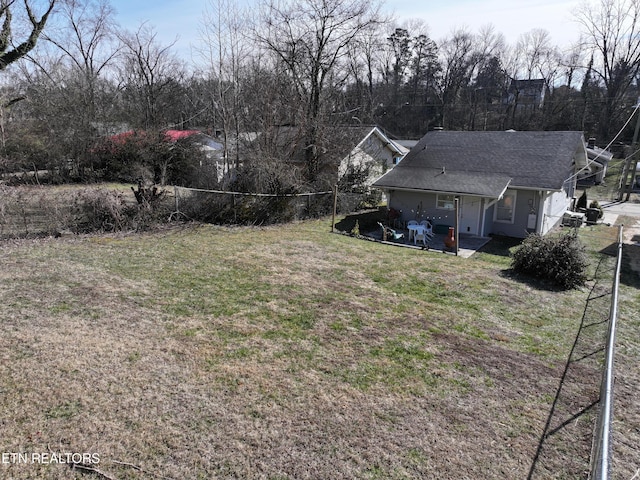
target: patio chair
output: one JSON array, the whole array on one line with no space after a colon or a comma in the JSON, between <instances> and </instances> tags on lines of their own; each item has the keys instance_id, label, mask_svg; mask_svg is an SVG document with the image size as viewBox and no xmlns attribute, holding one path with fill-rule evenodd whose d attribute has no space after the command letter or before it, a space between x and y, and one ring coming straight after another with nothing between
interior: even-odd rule
<instances>
[{"instance_id":1,"label":"patio chair","mask_svg":"<svg viewBox=\"0 0 640 480\"><path fill-rule=\"evenodd\" d=\"M427 234L426 228L425 230L416 231L414 234L414 244L417 244L418 241L421 241L424 247L428 247L428 241L431 237Z\"/></svg>"},{"instance_id":2,"label":"patio chair","mask_svg":"<svg viewBox=\"0 0 640 480\"><path fill-rule=\"evenodd\" d=\"M383 240L390 238L394 240L398 240L404 238L404 233L399 233L395 230L388 227L379 222L377 222L380 227L382 228L383 234Z\"/></svg>"},{"instance_id":3,"label":"patio chair","mask_svg":"<svg viewBox=\"0 0 640 480\"><path fill-rule=\"evenodd\" d=\"M433 229L431 222L427 220L425 220L419 223L424 226L426 235L431 238L432 237L434 236Z\"/></svg>"}]
</instances>

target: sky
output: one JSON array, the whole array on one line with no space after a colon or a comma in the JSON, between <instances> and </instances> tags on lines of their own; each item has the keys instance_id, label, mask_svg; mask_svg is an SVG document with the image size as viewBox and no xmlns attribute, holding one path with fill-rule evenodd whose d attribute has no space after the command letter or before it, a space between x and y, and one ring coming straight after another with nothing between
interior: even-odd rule
<instances>
[{"instance_id":1,"label":"sky","mask_svg":"<svg viewBox=\"0 0 640 480\"><path fill-rule=\"evenodd\" d=\"M384 4L384 11L395 15L399 23L412 19L421 19L427 24L429 36L437 42L457 28L463 27L475 34L480 28L490 24L494 26L496 32L504 34L508 44L515 44L521 34L540 28L549 31L553 44L566 49L578 40L580 28L575 19L574 13L582 1L578 0L520 0L513 2L501 0L388 0ZM130 30L136 30L143 21L156 30L160 42L165 46L177 39L176 48L185 56L190 55L192 45L199 43L202 14L210 0L110 0L117 13L118 24ZM235 0L252 6L258 0Z\"/></svg>"}]
</instances>

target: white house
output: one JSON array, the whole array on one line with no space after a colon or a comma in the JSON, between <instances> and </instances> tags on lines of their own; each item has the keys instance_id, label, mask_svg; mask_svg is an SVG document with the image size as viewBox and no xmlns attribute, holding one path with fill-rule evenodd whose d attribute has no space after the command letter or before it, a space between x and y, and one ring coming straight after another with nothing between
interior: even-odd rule
<instances>
[{"instance_id":1,"label":"white house","mask_svg":"<svg viewBox=\"0 0 640 480\"><path fill-rule=\"evenodd\" d=\"M589 138L586 149L588 160L588 165L580 174L578 179L580 183L589 184L600 184L604 181L609 163L613 158L613 154L610 152L595 145L595 138Z\"/></svg>"},{"instance_id":2,"label":"white house","mask_svg":"<svg viewBox=\"0 0 640 480\"><path fill-rule=\"evenodd\" d=\"M375 127L346 127L351 129L352 141L355 145L341 160L338 166L338 179L352 176L359 185L353 185L369 187L376 179L399 163L409 151L409 150L386 136L379 128Z\"/></svg>"}]
</instances>

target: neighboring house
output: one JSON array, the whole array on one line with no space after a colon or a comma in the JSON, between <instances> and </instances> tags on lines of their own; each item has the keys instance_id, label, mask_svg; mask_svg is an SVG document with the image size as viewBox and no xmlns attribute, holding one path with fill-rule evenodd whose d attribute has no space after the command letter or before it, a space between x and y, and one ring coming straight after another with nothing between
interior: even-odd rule
<instances>
[{"instance_id":1,"label":"neighboring house","mask_svg":"<svg viewBox=\"0 0 640 480\"><path fill-rule=\"evenodd\" d=\"M342 181L357 187L369 187L374 180L398 163L410 150L389 139L377 126L340 126L323 128L318 140L318 145L314 145L319 151L322 163L318 172L332 181ZM241 143L245 146L241 156L248 154L258 154L260 158L271 158L286 162L297 168L304 169L306 158L306 142L304 131L294 126L277 126L260 133L243 134Z\"/></svg>"},{"instance_id":2,"label":"neighboring house","mask_svg":"<svg viewBox=\"0 0 640 480\"><path fill-rule=\"evenodd\" d=\"M187 139L195 145L197 145L204 154L206 162L210 168L215 169L217 181L220 182L232 175L228 162L224 162L224 146L212 137L203 133L198 130L167 130L163 133L168 141L175 142L182 140ZM200 160L200 167L206 166Z\"/></svg>"},{"instance_id":3,"label":"neighboring house","mask_svg":"<svg viewBox=\"0 0 640 480\"><path fill-rule=\"evenodd\" d=\"M219 182L231 175L228 163L224 161L224 153L223 145L210 136L198 130L174 130L170 129L163 132L163 139L170 143L187 140L200 149L204 154L204 161L200 159L200 167L204 167L215 171L216 178ZM144 139L157 134L151 134L143 130L139 131L129 130L109 137L109 139L113 144L122 145L137 138Z\"/></svg>"},{"instance_id":4,"label":"neighboring house","mask_svg":"<svg viewBox=\"0 0 640 480\"><path fill-rule=\"evenodd\" d=\"M609 163L613 158L613 153L598 147L595 145L596 139L594 138L589 138L586 149L588 160L588 167L582 171L578 177L579 184L587 186L589 185L600 184L604 181Z\"/></svg>"},{"instance_id":5,"label":"neighboring house","mask_svg":"<svg viewBox=\"0 0 640 480\"><path fill-rule=\"evenodd\" d=\"M404 147L390 139L377 127L352 127L352 143L357 140L357 144L341 159L338 166L338 179L344 179L354 187L367 188L381 175L399 163L410 150ZM353 181L349 182L349 176L352 176Z\"/></svg>"},{"instance_id":6,"label":"neighboring house","mask_svg":"<svg viewBox=\"0 0 640 480\"><path fill-rule=\"evenodd\" d=\"M507 92L507 96L505 102L509 105L514 107L516 111L525 110L533 110L542 108L548 89L545 79L534 79L524 80L512 79Z\"/></svg>"},{"instance_id":7,"label":"neighboring house","mask_svg":"<svg viewBox=\"0 0 640 480\"><path fill-rule=\"evenodd\" d=\"M484 236L495 234L522 238L531 233L545 234L562 220L563 215L572 205L575 193L577 173L588 165L584 138L582 132L450 131L434 131L426 134L398 165L375 181L373 185L386 193L389 207L401 211L403 220L430 218L437 225L455 226L455 198L459 199L459 232Z\"/></svg>"},{"instance_id":8,"label":"neighboring house","mask_svg":"<svg viewBox=\"0 0 640 480\"><path fill-rule=\"evenodd\" d=\"M400 140L395 140L395 143L403 147L408 151L415 146L418 142L418 140L402 139L398 139Z\"/></svg>"}]
</instances>

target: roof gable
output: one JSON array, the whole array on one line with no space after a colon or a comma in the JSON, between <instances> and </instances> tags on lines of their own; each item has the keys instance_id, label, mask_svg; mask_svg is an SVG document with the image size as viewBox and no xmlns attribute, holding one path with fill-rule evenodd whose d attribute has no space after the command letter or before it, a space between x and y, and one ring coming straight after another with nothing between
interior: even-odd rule
<instances>
[{"instance_id":1,"label":"roof gable","mask_svg":"<svg viewBox=\"0 0 640 480\"><path fill-rule=\"evenodd\" d=\"M381 146L390 150L393 154L403 156L407 154L409 150L389 138L376 126L372 127L369 127L369 131L365 135L360 137L360 139L355 148L362 148L365 144L368 139L374 137L379 141Z\"/></svg>"}]
</instances>

